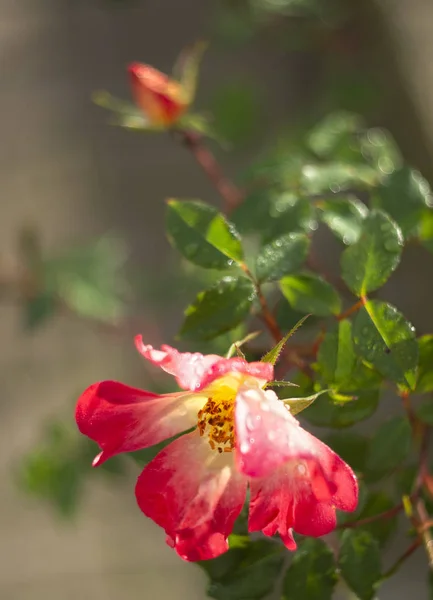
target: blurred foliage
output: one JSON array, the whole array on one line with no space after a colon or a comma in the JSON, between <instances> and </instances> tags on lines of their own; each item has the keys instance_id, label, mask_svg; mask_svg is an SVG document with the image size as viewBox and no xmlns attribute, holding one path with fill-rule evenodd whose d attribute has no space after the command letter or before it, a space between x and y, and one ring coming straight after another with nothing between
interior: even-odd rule
<instances>
[{"instance_id":1,"label":"blurred foliage","mask_svg":"<svg viewBox=\"0 0 433 600\"><path fill-rule=\"evenodd\" d=\"M16 473L17 482L21 488L37 498L51 502L58 512L65 517L71 517L75 515L84 490L84 484L85 480L92 470L91 464L94 457L94 444L89 440L80 434L70 421L53 420L46 425L42 435L42 440L22 461ZM116 457L97 469L104 475L117 478L125 473L124 464L122 458Z\"/></svg>"}]
</instances>

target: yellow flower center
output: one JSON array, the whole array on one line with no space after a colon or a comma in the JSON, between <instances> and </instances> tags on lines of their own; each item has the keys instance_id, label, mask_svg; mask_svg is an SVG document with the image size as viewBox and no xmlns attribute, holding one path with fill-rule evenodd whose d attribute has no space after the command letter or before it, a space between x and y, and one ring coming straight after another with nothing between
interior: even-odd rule
<instances>
[{"instance_id":1,"label":"yellow flower center","mask_svg":"<svg viewBox=\"0 0 433 600\"><path fill-rule=\"evenodd\" d=\"M225 398L218 395L209 398L204 406L198 413L198 428L201 436L207 435L209 443L212 449L216 450L220 453L225 452L231 452L234 447L234 398L232 394L228 394ZM229 392L233 391L226 388Z\"/></svg>"},{"instance_id":2,"label":"yellow flower center","mask_svg":"<svg viewBox=\"0 0 433 600\"><path fill-rule=\"evenodd\" d=\"M242 374L233 373L213 382L204 392L207 398L206 402L202 409L198 412L198 422L197 424L200 436L207 436L210 447L220 453L233 451L235 445L234 424L234 416L235 400L238 389L241 385L246 383L251 386L257 386L263 383L254 378L246 376Z\"/></svg>"}]
</instances>

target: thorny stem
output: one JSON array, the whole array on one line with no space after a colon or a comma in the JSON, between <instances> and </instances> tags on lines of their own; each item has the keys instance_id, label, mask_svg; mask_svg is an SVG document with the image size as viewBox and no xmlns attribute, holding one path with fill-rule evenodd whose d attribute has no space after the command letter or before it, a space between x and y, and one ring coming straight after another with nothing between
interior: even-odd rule
<instances>
[{"instance_id":1,"label":"thorny stem","mask_svg":"<svg viewBox=\"0 0 433 600\"><path fill-rule=\"evenodd\" d=\"M223 212L228 215L243 201L244 193L225 177L219 164L210 150L204 145L202 137L198 134L188 131L182 131L181 134L185 145L190 151L224 201Z\"/></svg>"},{"instance_id":2,"label":"thorny stem","mask_svg":"<svg viewBox=\"0 0 433 600\"><path fill-rule=\"evenodd\" d=\"M245 196L245 192L241 190L225 177L219 164L210 150L204 144L202 138L199 134L189 131L177 131L182 136L182 140L185 145L190 151L224 201L223 213L228 214L240 204L241 204ZM243 262L240 266L254 284L261 309L261 318L276 344L283 338L283 334L277 322L273 313L269 307L260 285L255 279L247 267ZM311 377L311 369L304 359L299 356L296 351L285 348L284 353L287 363L292 364L304 372Z\"/></svg>"},{"instance_id":3,"label":"thorny stem","mask_svg":"<svg viewBox=\"0 0 433 600\"><path fill-rule=\"evenodd\" d=\"M433 540L430 527L427 526L430 519L425 507L424 501L421 498L417 500L415 506L415 510L418 524L417 529L425 549L428 559L429 568L433 570Z\"/></svg>"},{"instance_id":4,"label":"thorny stem","mask_svg":"<svg viewBox=\"0 0 433 600\"><path fill-rule=\"evenodd\" d=\"M382 576L382 579L387 579L394 575L399 569L402 565L421 545L421 541L418 537L407 549L395 562Z\"/></svg>"},{"instance_id":5,"label":"thorny stem","mask_svg":"<svg viewBox=\"0 0 433 600\"><path fill-rule=\"evenodd\" d=\"M418 438L421 431L422 436L420 446L418 466L418 471L413 488L414 506L414 515L409 517L418 534L418 539L423 545L428 558L429 568L433 570L433 539L430 524L431 520L426 508L423 500L420 496L424 483L425 478L428 474L428 456L429 430L418 418L412 406L409 393L410 392L404 391L400 394L403 405L412 428L412 435L415 442Z\"/></svg>"},{"instance_id":6,"label":"thorny stem","mask_svg":"<svg viewBox=\"0 0 433 600\"><path fill-rule=\"evenodd\" d=\"M363 526L379 520L391 518L396 515L403 510L404 507L402 502L388 510L378 514L358 520L350 521L341 524L337 526L337 529L342 529L355 528Z\"/></svg>"},{"instance_id":7,"label":"thorny stem","mask_svg":"<svg viewBox=\"0 0 433 600\"><path fill-rule=\"evenodd\" d=\"M241 268L252 282L253 282L260 305L262 319L275 342L278 343L282 339L283 335L274 316L269 307L266 298L263 293L259 282L254 277L246 264L242 262Z\"/></svg>"}]
</instances>

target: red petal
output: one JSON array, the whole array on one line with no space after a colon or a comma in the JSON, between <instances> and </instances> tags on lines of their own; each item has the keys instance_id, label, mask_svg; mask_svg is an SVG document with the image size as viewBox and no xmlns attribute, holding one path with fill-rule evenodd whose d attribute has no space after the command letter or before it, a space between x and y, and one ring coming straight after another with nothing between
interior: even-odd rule
<instances>
[{"instance_id":1,"label":"red petal","mask_svg":"<svg viewBox=\"0 0 433 600\"><path fill-rule=\"evenodd\" d=\"M248 375L258 379L264 383L272 379L273 375L273 367L268 363L250 363L240 358L226 359L216 355L203 355L199 353L181 353L169 346L163 345L160 350L155 349L150 345L144 345L140 335L135 337L135 343L139 352L148 360L176 378L178 384L181 388L194 391L201 390L208 386L215 380L229 373L238 373Z\"/></svg>"},{"instance_id":2,"label":"red petal","mask_svg":"<svg viewBox=\"0 0 433 600\"><path fill-rule=\"evenodd\" d=\"M198 395L183 392L161 396L112 381L105 381L91 386L79 397L76 409L76 419L79 430L90 438L98 443L102 450L101 454L94 461L95 467L114 455L123 452L132 452L158 443L190 428L197 424L197 414L205 401Z\"/></svg>"},{"instance_id":3,"label":"red petal","mask_svg":"<svg viewBox=\"0 0 433 600\"><path fill-rule=\"evenodd\" d=\"M194 561L214 558L228 549L227 538L231 532L235 521L241 510L245 500L247 481L233 467L231 455L227 453L219 454L211 449L207 441L196 431L178 438L157 455L155 459L148 464L138 479L136 489L137 502L143 513L165 529L168 537L167 542L185 560Z\"/></svg>"},{"instance_id":4,"label":"red petal","mask_svg":"<svg viewBox=\"0 0 433 600\"><path fill-rule=\"evenodd\" d=\"M273 535L278 531L289 549L294 549L294 542L291 533L291 529L301 534L316 537L324 535L334 529L336 525L335 507L350 512L356 509L358 498L358 488L356 479L350 467L328 447L306 431L299 428L303 432L299 437L305 437L304 443L314 452L289 461L267 478L250 479L251 493L249 524L249 531L263 530L266 535Z\"/></svg>"},{"instance_id":5,"label":"red petal","mask_svg":"<svg viewBox=\"0 0 433 600\"><path fill-rule=\"evenodd\" d=\"M128 68L131 79L132 89L135 100L137 104L153 124L169 125L175 122L181 115L187 107L186 103L181 100L182 91L180 85L173 80L171 80L164 74L150 66L139 63L132 63Z\"/></svg>"}]
</instances>

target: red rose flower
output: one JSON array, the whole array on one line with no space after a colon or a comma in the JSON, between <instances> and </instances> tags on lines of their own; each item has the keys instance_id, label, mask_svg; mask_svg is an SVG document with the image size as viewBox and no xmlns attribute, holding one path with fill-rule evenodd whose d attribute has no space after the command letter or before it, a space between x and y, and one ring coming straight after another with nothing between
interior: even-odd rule
<instances>
[{"instance_id":1,"label":"red rose flower","mask_svg":"<svg viewBox=\"0 0 433 600\"><path fill-rule=\"evenodd\" d=\"M164 395L158 395L108 380L90 386L77 401L76 418L80 431L97 442L102 450L93 463L95 467L118 453L137 451L195 427L193 432L182 435L163 449L143 470L136 484L136 500L143 513L165 529L168 543L184 559L193 561L213 558L228 550L227 539L244 503L248 484L250 488L249 531L260 531L270 536L278 532L289 550L297 548L291 531L316 538L330 532L336 527L336 510L355 511L358 498L357 481L350 467L327 446L302 428L285 404L272 391L262 389L273 377L273 365L261 362L249 363L243 359L179 352L167 345L158 350L143 344L140 335L135 344L144 357L175 377L183 391Z\"/></svg>"}]
</instances>

